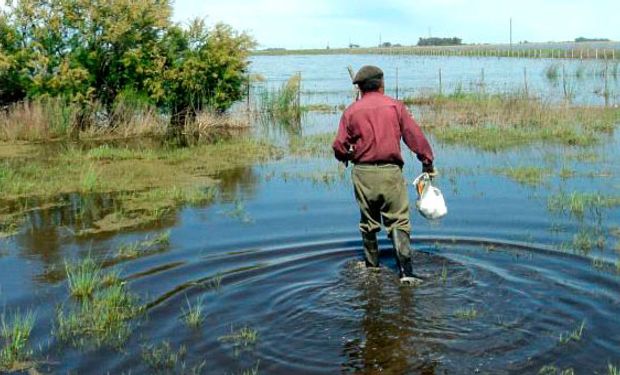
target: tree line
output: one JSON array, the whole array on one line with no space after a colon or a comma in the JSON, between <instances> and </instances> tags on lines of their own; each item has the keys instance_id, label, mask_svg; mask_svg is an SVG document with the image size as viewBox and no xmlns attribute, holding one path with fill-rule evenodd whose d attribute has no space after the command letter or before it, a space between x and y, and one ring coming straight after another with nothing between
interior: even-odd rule
<instances>
[{"instance_id":1,"label":"tree line","mask_svg":"<svg viewBox=\"0 0 620 375\"><path fill-rule=\"evenodd\" d=\"M169 115L172 123L183 124L188 116L193 116L200 110L207 109L222 112L242 97L247 80L248 56L255 43L249 35L238 32L223 23L208 27L202 19L194 20L184 27L172 21L172 0L9 0L0 11L0 107L25 100L49 97L61 97L74 103L80 103L86 112L95 101L104 110L110 110L117 101L129 99L156 106Z\"/></svg>"}]
</instances>

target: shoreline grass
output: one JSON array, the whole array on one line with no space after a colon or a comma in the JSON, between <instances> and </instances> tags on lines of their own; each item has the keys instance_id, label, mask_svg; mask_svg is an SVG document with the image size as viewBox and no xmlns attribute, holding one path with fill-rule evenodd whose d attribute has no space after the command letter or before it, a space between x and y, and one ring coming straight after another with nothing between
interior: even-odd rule
<instances>
[{"instance_id":1,"label":"shoreline grass","mask_svg":"<svg viewBox=\"0 0 620 375\"><path fill-rule=\"evenodd\" d=\"M417 106L416 113L422 126L431 132L438 141L450 144L464 145L487 151L498 151L539 142L581 147L594 145L606 137L620 122L620 111L616 108L555 105L517 92L504 94L467 93L458 90L448 95L434 94L427 96L404 98L404 104Z\"/></svg>"},{"instance_id":2,"label":"shoreline grass","mask_svg":"<svg viewBox=\"0 0 620 375\"><path fill-rule=\"evenodd\" d=\"M104 216L94 218L90 228L78 228L77 235L88 235L137 227L159 220L180 205L203 205L213 201L216 195L218 182L211 177L222 171L254 164L277 158L281 155L280 149L264 141L243 137L226 141L183 148L170 147L129 149L125 147L106 145L85 150L73 144L63 147L54 146L51 150L45 146L38 146L28 158L7 158L0 160L0 189L6 202L16 202L34 199L44 204L53 203L61 197L75 192L92 195L103 194L109 195L115 201L113 212L103 212ZM26 212L33 209L32 205L9 204L9 211L0 213L0 231L4 237L16 233Z\"/></svg>"}]
</instances>

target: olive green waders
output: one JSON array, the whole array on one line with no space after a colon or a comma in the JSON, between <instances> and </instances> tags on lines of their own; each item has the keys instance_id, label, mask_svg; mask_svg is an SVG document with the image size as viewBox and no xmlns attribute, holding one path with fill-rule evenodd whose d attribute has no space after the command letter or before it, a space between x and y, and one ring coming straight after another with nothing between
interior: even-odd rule
<instances>
[{"instance_id":1,"label":"olive green waders","mask_svg":"<svg viewBox=\"0 0 620 375\"><path fill-rule=\"evenodd\" d=\"M355 194L360 210L360 222L359 226L363 241L365 262L367 267L379 267L379 253L376 233L381 230L381 223L385 226L392 241L401 278L413 277L412 271L411 254L409 235L411 229L409 217L409 202L407 189L399 166L394 164L358 164L353 167L352 178Z\"/></svg>"}]
</instances>

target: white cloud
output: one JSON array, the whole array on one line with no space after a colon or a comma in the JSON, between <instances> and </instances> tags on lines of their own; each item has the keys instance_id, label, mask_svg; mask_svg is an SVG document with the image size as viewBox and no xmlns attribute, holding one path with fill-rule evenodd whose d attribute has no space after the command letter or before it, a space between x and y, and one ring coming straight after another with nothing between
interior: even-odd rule
<instances>
[{"instance_id":1,"label":"white cloud","mask_svg":"<svg viewBox=\"0 0 620 375\"><path fill-rule=\"evenodd\" d=\"M282 46L290 48L307 47L344 46L350 40L363 45L375 45L381 33L384 41L412 44L416 42L418 37L427 35L429 28L434 36L458 36L469 42L508 42L509 18L513 18L514 40L544 41L551 40L571 40L578 36L603 37L620 40L620 28L616 27L616 15L620 13L620 3L616 0L594 0L587 2L576 0L522 0L518 1L480 0L384 0L380 2L373 0L316 0L311 2L298 0L232 0L222 1L208 0L198 4L189 0L177 0L175 7L175 18L179 21L194 17L207 17L208 22L213 23L220 21L228 23L238 29L250 31L263 46L270 47Z\"/></svg>"}]
</instances>

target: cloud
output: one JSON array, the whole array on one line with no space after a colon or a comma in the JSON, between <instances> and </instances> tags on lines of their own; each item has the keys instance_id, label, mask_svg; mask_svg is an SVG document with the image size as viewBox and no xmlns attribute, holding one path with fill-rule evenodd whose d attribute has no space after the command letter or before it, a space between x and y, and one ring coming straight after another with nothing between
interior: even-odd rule
<instances>
[{"instance_id":1,"label":"cloud","mask_svg":"<svg viewBox=\"0 0 620 375\"><path fill-rule=\"evenodd\" d=\"M250 31L263 47L274 47L303 48L347 45L349 40L362 45L377 45L380 34L383 41L414 45L419 37L428 35L429 29L434 36L458 36L469 42L507 42L509 37L509 18L513 19L514 40L546 41L551 40L571 40L578 36L597 36L620 40L620 28L616 27L616 15L620 13L620 3L616 0L594 0L587 2L576 0L522 0L518 1L484 0L339 0L316 0L311 2L296 0L231 0L221 1L209 0L199 3L188 0L177 0L175 4L175 18L180 21L195 17L207 17L207 22L214 23L220 21L228 23L238 29Z\"/></svg>"}]
</instances>

